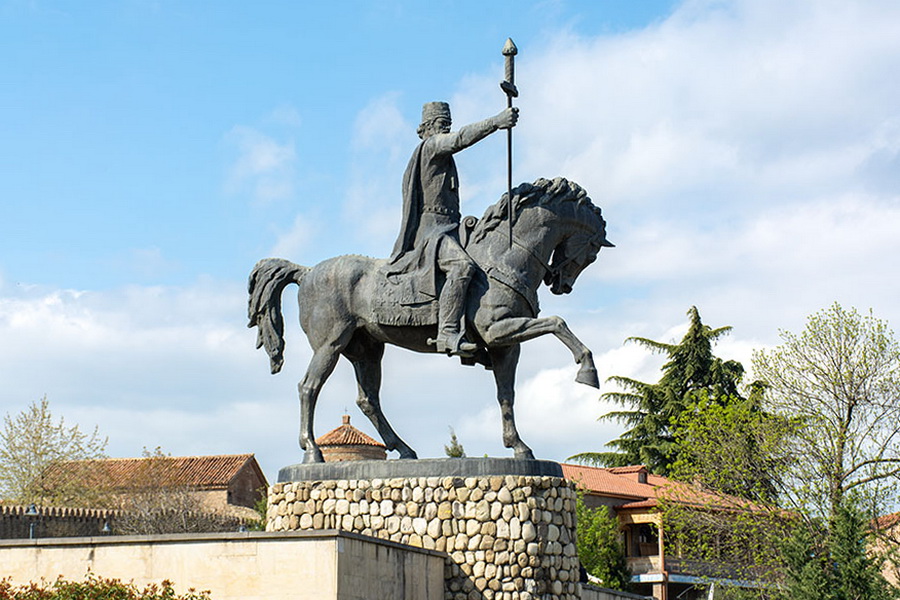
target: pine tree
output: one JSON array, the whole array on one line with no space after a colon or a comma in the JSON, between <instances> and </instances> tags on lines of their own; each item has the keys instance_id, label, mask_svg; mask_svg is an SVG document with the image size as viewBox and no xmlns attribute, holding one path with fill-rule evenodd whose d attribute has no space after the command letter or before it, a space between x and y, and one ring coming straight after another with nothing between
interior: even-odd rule
<instances>
[{"instance_id":1,"label":"pine tree","mask_svg":"<svg viewBox=\"0 0 900 600\"><path fill-rule=\"evenodd\" d=\"M889 584L881 574L881 558L870 552L870 538L872 533L866 518L853 499L845 498L829 523L813 521L798 524L792 536L786 540L783 550L786 566L782 597L786 600L889 600L900 597L900 591Z\"/></svg>"},{"instance_id":2,"label":"pine tree","mask_svg":"<svg viewBox=\"0 0 900 600\"><path fill-rule=\"evenodd\" d=\"M446 455L451 458L463 458L466 456L464 448L462 444L458 440L454 430L450 427L450 433L451 435L449 444L444 446L444 450Z\"/></svg>"},{"instance_id":3,"label":"pine tree","mask_svg":"<svg viewBox=\"0 0 900 600\"><path fill-rule=\"evenodd\" d=\"M607 444L616 451L582 453L569 458L577 461L609 466L621 466L631 464L643 464L656 474L669 475L680 453L676 435L677 421L700 391L713 400L739 397L738 388L744 372L742 365L735 361L723 361L713 355L712 344L719 337L730 331L730 327L711 328L703 324L696 306L691 308L688 313L690 324L687 332L679 344L668 344L640 337L630 337L625 342L633 342L668 356L668 361L663 365L661 379L653 385L626 377L616 376L609 378L625 391L605 393L602 397L633 409L608 413L600 418L619 420L630 428L618 438Z\"/></svg>"},{"instance_id":4,"label":"pine tree","mask_svg":"<svg viewBox=\"0 0 900 600\"><path fill-rule=\"evenodd\" d=\"M827 561L824 551L816 542L821 536L821 531L812 531L813 524L799 523L790 537L785 540L782 552L785 562L785 577L782 598L794 600L829 600L831 591L831 582L828 576Z\"/></svg>"}]
</instances>

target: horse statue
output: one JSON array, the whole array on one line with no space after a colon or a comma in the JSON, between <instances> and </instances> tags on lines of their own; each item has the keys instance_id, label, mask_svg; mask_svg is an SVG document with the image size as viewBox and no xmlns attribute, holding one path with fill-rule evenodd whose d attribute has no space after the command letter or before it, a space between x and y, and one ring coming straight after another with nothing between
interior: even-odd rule
<instances>
[{"instance_id":1,"label":"horse statue","mask_svg":"<svg viewBox=\"0 0 900 600\"><path fill-rule=\"evenodd\" d=\"M521 184L512 191L513 227L508 228L509 194L487 209L480 222L469 217L462 224L461 244L481 269L470 285L467 298L466 321L469 338L481 347L476 360L493 370L502 417L503 443L520 459L534 459L533 451L521 440L513 418L514 384L521 342L552 333L569 349L580 368L575 381L599 388L598 377L590 350L571 332L562 317L538 317L537 287L544 281L554 294L568 294L582 270L593 262L602 246L608 246L604 217L580 186L563 178ZM282 259L266 258L257 263L249 278L249 327L258 327L257 348L266 347L273 375L282 369L284 344L281 296L287 284L298 284L299 320L314 353L299 388L301 406L300 445L305 451L304 463L323 462L313 431L313 417L318 394L342 354L353 364L359 391L357 404L379 432L388 450L397 450L401 459L417 459L416 453L393 430L380 407L381 360L387 343L418 352L436 352L429 340L436 333L436 325L389 325L376 316L390 285L385 275L386 260L353 255L330 258L311 268Z\"/></svg>"}]
</instances>

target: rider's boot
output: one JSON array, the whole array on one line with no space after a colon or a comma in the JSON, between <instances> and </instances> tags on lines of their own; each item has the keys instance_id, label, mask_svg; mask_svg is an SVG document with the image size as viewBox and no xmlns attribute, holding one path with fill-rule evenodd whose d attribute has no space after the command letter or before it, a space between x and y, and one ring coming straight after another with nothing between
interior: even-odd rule
<instances>
[{"instance_id":1,"label":"rider's boot","mask_svg":"<svg viewBox=\"0 0 900 600\"><path fill-rule=\"evenodd\" d=\"M439 301L439 314L438 333L435 343L438 352L465 358L473 358L479 346L466 340L461 325L465 308L466 293L471 274L466 273L461 276L453 276L449 273L440 294Z\"/></svg>"}]
</instances>

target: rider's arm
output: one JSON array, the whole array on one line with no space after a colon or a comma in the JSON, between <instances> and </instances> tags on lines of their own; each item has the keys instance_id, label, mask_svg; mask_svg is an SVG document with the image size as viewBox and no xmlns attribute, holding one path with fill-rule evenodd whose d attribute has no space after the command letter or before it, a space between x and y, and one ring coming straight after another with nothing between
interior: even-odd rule
<instances>
[{"instance_id":1,"label":"rider's arm","mask_svg":"<svg viewBox=\"0 0 900 600\"><path fill-rule=\"evenodd\" d=\"M507 128L515 125L518 113L517 109L506 109L497 115L481 121L463 127L457 131L445 134L438 134L433 137L434 150L436 154L451 154L471 146L501 128Z\"/></svg>"}]
</instances>

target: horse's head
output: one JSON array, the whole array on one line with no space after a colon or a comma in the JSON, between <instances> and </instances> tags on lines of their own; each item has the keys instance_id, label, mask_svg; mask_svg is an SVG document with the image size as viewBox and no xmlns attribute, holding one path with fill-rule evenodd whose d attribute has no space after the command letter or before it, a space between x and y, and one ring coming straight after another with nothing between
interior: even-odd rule
<instances>
[{"instance_id":1,"label":"horse's head","mask_svg":"<svg viewBox=\"0 0 900 600\"><path fill-rule=\"evenodd\" d=\"M584 269L595 260L600 248L614 246L606 238L606 224L600 209L593 204L582 187L563 178L550 180L541 178L532 184L524 183L512 190L513 209L516 216L510 241L506 242L508 234L499 224L507 221L510 208L506 196L487 209L484 216L475 227L471 238L475 248L483 244L492 249L485 253L487 261L498 255L530 264L533 270L542 269L528 282L536 288L543 279L554 294L566 294L571 292L576 279ZM527 252L503 253L502 249L510 247L515 244ZM528 270L524 265L514 263L506 267L507 271Z\"/></svg>"},{"instance_id":2,"label":"horse's head","mask_svg":"<svg viewBox=\"0 0 900 600\"><path fill-rule=\"evenodd\" d=\"M558 218L560 235L550 258L549 267L544 276L544 283L550 287L551 292L558 295L570 293L577 278L586 267L595 261L601 247L615 247L606 237L606 223L599 208L595 206L582 188L573 182L557 179L550 183L550 190L559 190L554 195L556 202L548 203L556 207L554 211Z\"/></svg>"},{"instance_id":3,"label":"horse's head","mask_svg":"<svg viewBox=\"0 0 900 600\"><path fill-rule=\"evenodd\" d=\"M595 261L601 247L615 247L606 239L605 230L605 222L600 218L600 226L598 230L584 229L564 238L554 251L549 265L550 269L545 273L544 283L549 286L552 293L558 295L567 294L571 292L577 278L585 268Z\"/></svg>"}]
</instances>

